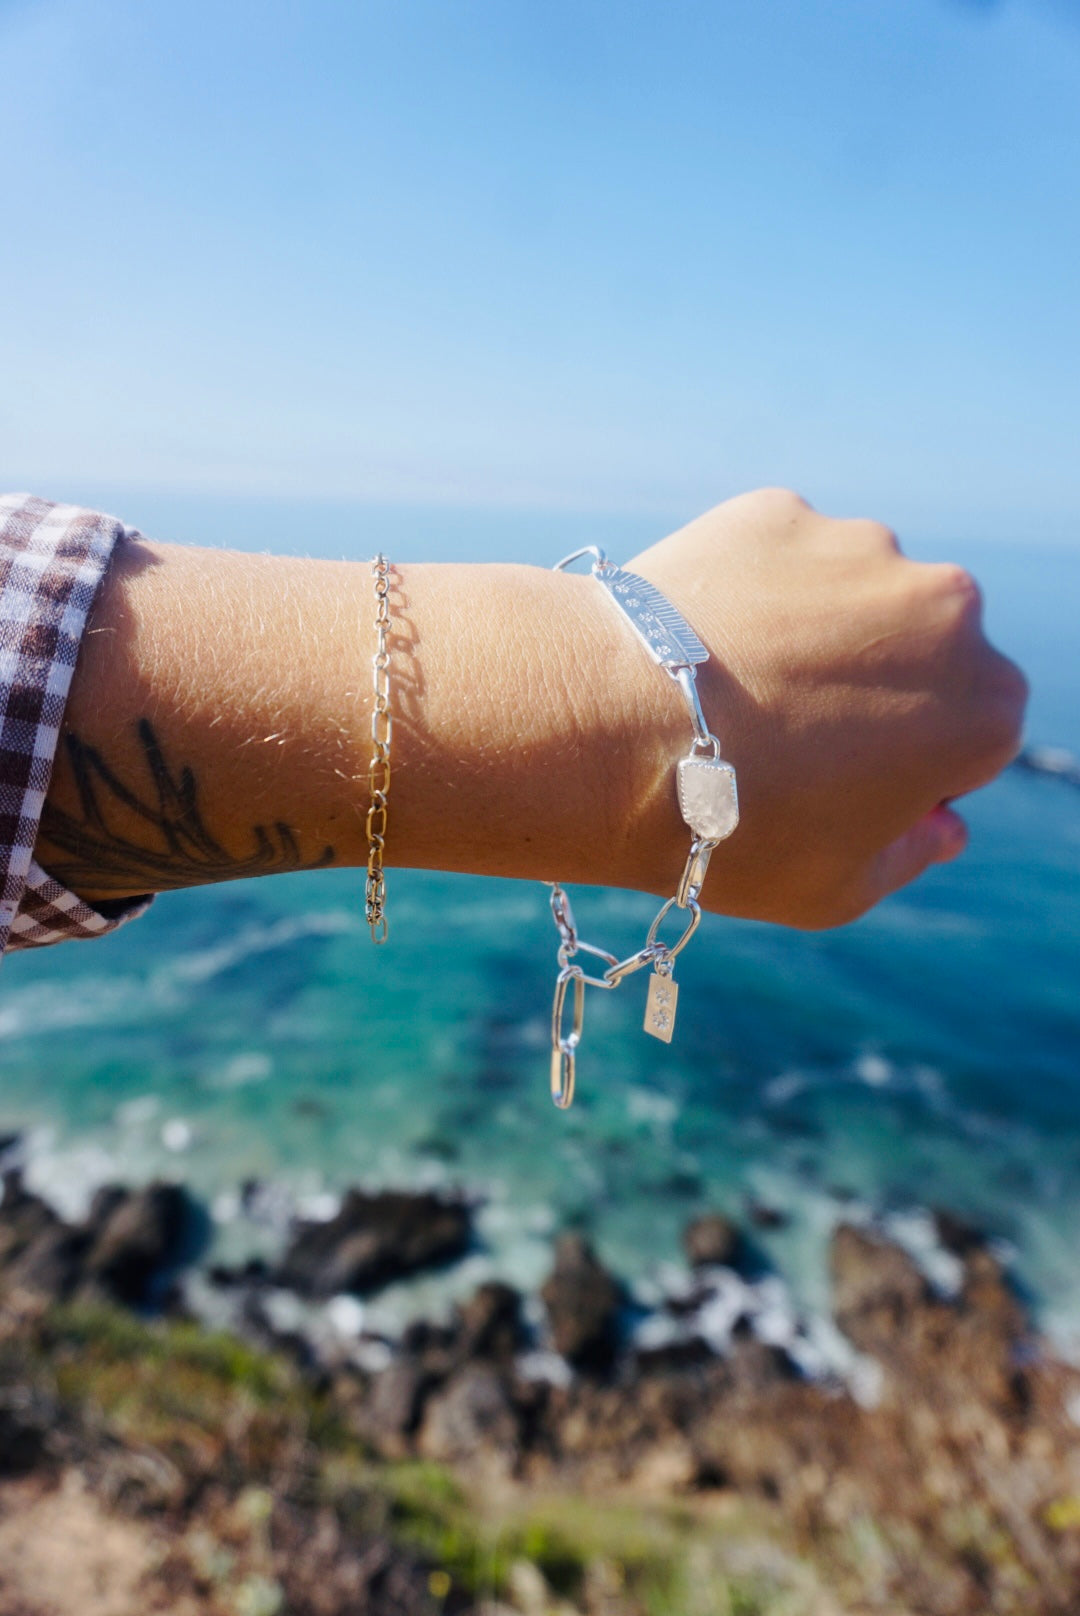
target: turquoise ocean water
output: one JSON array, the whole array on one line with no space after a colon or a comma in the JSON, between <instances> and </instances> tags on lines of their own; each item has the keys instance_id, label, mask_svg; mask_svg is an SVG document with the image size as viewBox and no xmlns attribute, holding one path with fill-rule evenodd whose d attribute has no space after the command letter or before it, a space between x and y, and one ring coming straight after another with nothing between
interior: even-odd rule
<instances>
[{"instance_id":1,"label":"turquoise ocean water","mask_svg":"<svg viewBox=\"0 0 1080 1616\"><path fill-rule=\"evenodd\" d=\"M361 882L354 874L304 874L165 896L143 921L102 942L8 958L0 975L0 1128L30 1129L30 1178L72 1208L107 1176L182 1175L215 1206L217 1250L231 1254L273 1238L236 1215L239 1183L255 1177L281 1186L281 1205L319 1206L348 1181L467 1184L482 1194L481 1247L456 1282L495 1271L529 1284L546 1268L550 1230L569 1221L590 1228L602 1253L623 1272L644 1279L675 1254L678 1228L693 1211L715 1205L741 1215L750 1199L788 1215L783 1227L758 1232L759 1245L808 1307L824 1301L826 1235L839 1216L884 1213L913 1245L924 1237L926 1209L944 1205L999 1236L1042 1321L1065 1350L1080 1350L1080 789L1013 772L967 803L971 850L848 929L811 936L709 917L680 964L679 1030L669 1049L640 1033L644 982L590 998L578 1104L560 1115L547 1099L547 1034L555 946L543 887L394 870L391 946L374 951L362 921ZM985 583L991 631L1032 676L1030 740L1080 749L1080 554L950 546ZM581 930L622 954L633 950L655 907L649 897L575 888Z\"/></svg>"}]
</instances>

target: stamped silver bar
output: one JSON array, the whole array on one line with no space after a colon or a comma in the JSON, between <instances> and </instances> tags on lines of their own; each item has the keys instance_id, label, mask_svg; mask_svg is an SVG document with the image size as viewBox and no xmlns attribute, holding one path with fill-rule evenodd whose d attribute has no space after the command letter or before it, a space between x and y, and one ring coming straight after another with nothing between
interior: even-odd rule
<instances>
[{"instance_id":1,"label":"stamped silver bar","mask_svg":"<svg viewBox=\"0 0 1080 1616\"><path fill-rule=\"evenodd\" d=\"M691 755L679 761L677 768L677 785L679 806L684 820L697 838L710 842L718 842L727 838L738 826L739 816L735 770L732 765L719 758L701 758Z\"/></svg>"},{"instance_id":2,"label":"stamped silver bar","mask_svg":"<svg viewBox=\"0 0 1080 1616\"><path fill-rule=\"evenodd\" d=\"M665 975L655 970L650 978L643 1030L667 1044L672 1040L678 996L678 985L670 974Z\"/></svg>"},{"instance_id":3,"label":"stamped silver bar","mask_svg":"<svg viewBox=\"0 0 1080 1616\"><path fill-rule=\"evenodd\" d=\"M707 662L709 652L682 616L660 591L639 576L610 564L594 569L594 574L626 617L656 662L668 669Z\"/></svg>"}]
</instances>

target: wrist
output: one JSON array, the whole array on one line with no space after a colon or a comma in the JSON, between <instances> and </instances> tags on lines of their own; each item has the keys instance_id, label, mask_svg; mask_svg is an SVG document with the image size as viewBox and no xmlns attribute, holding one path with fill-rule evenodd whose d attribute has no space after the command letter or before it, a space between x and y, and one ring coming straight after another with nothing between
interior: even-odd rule
<instances>
[{"instance_id":1,"label":"wrist","mask_svg":"<svg viewBox=\"0 0 1080 1616\"><path fill-rule=\"evenodd\" d=\"M687 719L677 687L650 660L593 578L516 566L411 566L400 569L403 614L423 683L423 700L414 714L395 725L394 798L388 856L393 863L661 890L682 868L685 833L674 796L674 764L687 747Z\"/></svg>"}]
</instances>

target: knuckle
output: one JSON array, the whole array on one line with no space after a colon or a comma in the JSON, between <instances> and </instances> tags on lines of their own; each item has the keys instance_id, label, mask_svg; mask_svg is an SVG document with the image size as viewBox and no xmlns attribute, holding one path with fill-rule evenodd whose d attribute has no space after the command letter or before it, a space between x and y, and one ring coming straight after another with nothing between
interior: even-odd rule
<instances>
[{"instance_id":1,"label":"knuckle","mask_svg":"<svg viewBox=\"0 0 1080 1616\"><path fill-rule=\"evenodd\" d=\"M901 549L897 535L888 525L872 518L848 518L843 523L847 543L855 541L868 552L900 555Z\"/></svg>"},{"instance_id":2,"label":"knuckle","mask_svg":"<svg viewBox=\"0 0 1080 1616\"><path fill-rule=\"evenodd\" d=\"M1009 702L999 704L991 719L987 741L988 748L1002 766L1010 762L1020 749L1023 730L1023 705Z\"/></svg>"},{"instance_id":3,"label":"knuckle","mask_svg":"<svg viewBox=\"0 0 1080 1616\"><path fill-rule=\"evenodd\" d=\"M900 545L897 535L893 529L886 524L873 520L868 519L861 521L860 526L871 545L875 548L895 554L900 554Z\"/></svg>"},{"instance_id":4,"label":"knuckle","mask_svg":"<svg viewBox=\"0 0 1080 1616\"><path fill-rule=\"evenodd\" d=\"M930 570L933 574L933 583L937 593L945 604L954 608L957 616L963 618L980 615L982 607L982 591L974 576L964 567L955 562L930 563Z\"/></svg>"},{"instance_id":5,"label":"knuckle","mask_svg":"<svg viewBox=\"0 0 1080 1616\"><path fill-rule=\"evenodd\" d=\"M1027 679L1018 666L999 652L991 650L983 693L981 735L986 754L1002 768L1015 756L1020 747L1029 688Z\"/></svg>"},{"instance_id":6,"label":"knuckle","mask_svg":"<svg viewBox=\"0 0 1080 1616\"><path fill-rule=\"evenodd\" d=\"M767 486L756 491L755 497L764 505L782 515L802 514L811 511L810 503L794 490L781 486Z\"/></svg>"},{"instance_id":7,"label":"knuckle","mask_svg":"<svg viewBox=\"0 0 1080 1616\"><path fill-rule=\"evenodd\" d=\"M1010 658L999 653L995 653L997 661L997 677L1003 702L1009 706L1014 714L1018 724L1023 720L1030 694L1030 685L1026 676L1018 665Z\"/></svg>"}]
</instances>

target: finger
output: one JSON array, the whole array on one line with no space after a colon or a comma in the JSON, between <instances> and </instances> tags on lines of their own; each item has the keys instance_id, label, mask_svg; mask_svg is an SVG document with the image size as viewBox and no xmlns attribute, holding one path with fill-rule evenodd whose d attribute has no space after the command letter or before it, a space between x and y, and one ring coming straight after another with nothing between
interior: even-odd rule
<instances>
[{"instance_id":1,"label":"finger","mask_svg":"<svg viewBox=\"0 0 1080 1616\"><path fill-rule=\"evenodd\" d=\"M933 864L947 862L959 856L967 846L968 833L965 821L947 803L942 803L924 816L909 830L882 851L875 862L871 877L872 896L869 901L873 903L913 881Z\"/></svg>"}]
</instances>

